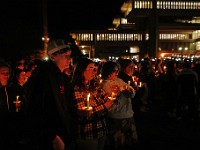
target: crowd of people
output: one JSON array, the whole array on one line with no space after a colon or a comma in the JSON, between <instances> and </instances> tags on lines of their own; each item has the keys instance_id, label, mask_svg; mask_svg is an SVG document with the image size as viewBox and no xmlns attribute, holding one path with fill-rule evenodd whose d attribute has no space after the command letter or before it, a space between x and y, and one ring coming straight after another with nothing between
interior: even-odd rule
<instances>
[{"instance_id":1,"label":"crowd of people","mask_svg":"<svg viewBox=\"0 0 200 150\"><path fill-rule=\"evenodd\" d=\"M3 59L0 60L0 117L1 121L0 128L0 149L18 149L16 148L38 150L42 149L55 150L87 150L102 150L106 148L113 149L118 149L126 147L132 147L138 144L139 138L137 128L137 122L140 118L140 113L148 112L150 108L149 105L156 97L161 96L166 102L166 114L177 119L194 119L198 116L199 88L200 64L186 60L179 62L168 60L164 62L160 59L153 61L147 58L139 62L128 59L119 59L115 61L96 62L86 57L80 57L71 62L71 55L72 51L69 43L62 39L52 40L48 45L47 53L50 59L47 61L40 60L28 61L23 58L19 60L13 65Z\"/></svg>"}]
</instances>

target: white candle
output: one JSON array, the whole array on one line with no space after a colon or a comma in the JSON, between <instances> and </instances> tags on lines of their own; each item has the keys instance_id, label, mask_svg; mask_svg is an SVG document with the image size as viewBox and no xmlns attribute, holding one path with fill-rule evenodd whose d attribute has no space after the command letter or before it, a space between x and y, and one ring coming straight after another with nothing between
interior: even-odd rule
<instances>
[{"instance_id":1,"label":"white candle","mask_svg":"<svg viewBox=\"0 0 200 150\"><path fill-rule=\"evenodd\" d=\"M130 86L130 81L128 81L128 86Z\"/></svg>"},{"instance_id":2,"label":"white candle","mask_svg":"<svg viewBox=\"0 0 200 150\"><path fill-rule=\"evenodd\" d=\"M112 92L111 95L111 100L113 100L114 94L114 92Z\"/></svg>"},{"instance_id":3,"label":"white candle","mask_svg":"<svg viewBox=\"0 0 200 150\"><path fill-rule=\"evenodd\" d=\"M20 101L19 100L19 96L16 96L16 102Z\"/></svg>"},{"instance_id":4,"label":"white candle","mask_svg":"<svg viewBox=\"0 0 200 150\"><path fill-rule=\"evenodd\" d=\"M18 105L19 101L19 96L16 96L16 101L15 102L16 108L16 112L20 111L19 110L18 106L19 104Z\"/></svg>"},{"instance_id":5,"label":"white candle","mask_svg":"<svg viewBox=\"0 0 200 150\"><path fill-rule=\"evenodd\" d=\"M140 87L142 87L142 82L140 82Z\"/></svg>"},{"instance_id":6,"label":"white candle","mask_svg":"<svg viewBox=\"0 0 200 150\"><path fill-rule=\"evenodd\" d=\"M87 107L89 110L90 104L89 106L90 98L90 92L87 96Z\"/></svg>"}]
</instances>

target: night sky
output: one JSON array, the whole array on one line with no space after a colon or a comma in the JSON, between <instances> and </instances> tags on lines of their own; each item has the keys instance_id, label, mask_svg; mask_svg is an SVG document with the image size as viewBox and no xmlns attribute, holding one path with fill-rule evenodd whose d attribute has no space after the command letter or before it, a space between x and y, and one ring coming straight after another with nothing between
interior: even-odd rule
<instances>
[{"instance_id":1,"label":"night sky","mask_svg":"<svg viewBox=\"0 0 200 150\"><path fill-rule=\"evenodd\" d=\"M42 0L7 0L1 4L0 9L0 19L1 17L0 26L0 56L9 55L9 56L14 55L25 53L30 50L39 49L42 45L43 28L42 13ZM120 8L124 1L125 0L47 0L48 31L50 39L63 37L69 32L73 30L102 30L106 29L112 25L113 18L120 13Z\"/></svg>"}]
</instances>

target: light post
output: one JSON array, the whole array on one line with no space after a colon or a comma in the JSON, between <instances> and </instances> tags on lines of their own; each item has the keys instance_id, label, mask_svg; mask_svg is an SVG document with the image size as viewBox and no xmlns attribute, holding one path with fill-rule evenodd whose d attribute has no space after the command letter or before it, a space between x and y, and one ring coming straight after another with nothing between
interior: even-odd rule
<instances>
[{"instance_id":1,"label":"light post","mask_svg":"<svg viewBox=\"0 0 200 150\"><path fill-rule=\"evenodd\" d=\"M42 39L44 46L44 50L43 57L46 58L47 56L47 49L49 40L50 40L47 35L44 37L42 37Z\"/></svg>"}]
</instances>

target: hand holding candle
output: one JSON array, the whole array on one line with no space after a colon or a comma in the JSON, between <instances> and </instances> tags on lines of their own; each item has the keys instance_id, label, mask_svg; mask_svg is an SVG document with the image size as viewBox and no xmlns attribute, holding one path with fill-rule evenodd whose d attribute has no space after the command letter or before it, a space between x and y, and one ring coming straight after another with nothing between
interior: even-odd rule
<instances>
[{"instance_id":1,"label":"hand holding candle","mask_svg":"<svg viewBox=\"0 0 200 150\"><path fill-rule=\"evenodd\" d=\"M111 100L116 100L116 94L113 92L112 92L110 97L107 97Z\"/></svg>"},{"instance_id":2,"label":"hand holding candle","mask_svg":"<svg viewBox=\"0 0 200 150\"><path fill-rule=\"evenodd\" d=\"M19 110L21 101L19 101L19 96L16 96L16 101L14 101L16 108L16 112L20 111Z\"/></svg>"}]
</instances>

